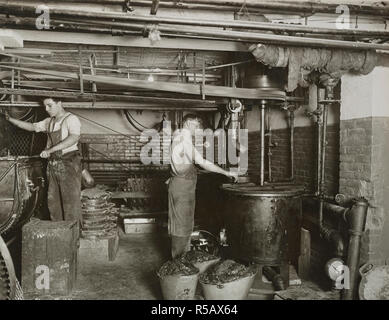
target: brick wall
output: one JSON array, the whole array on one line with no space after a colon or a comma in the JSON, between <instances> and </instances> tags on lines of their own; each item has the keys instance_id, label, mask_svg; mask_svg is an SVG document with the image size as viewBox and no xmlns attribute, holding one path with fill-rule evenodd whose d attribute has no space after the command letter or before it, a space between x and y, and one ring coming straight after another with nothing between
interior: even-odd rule
<instances>
[{"instance_id":1,"label":"brick wall","mask_svg":"<svg viewBox=\"0 0 389 320\"><path fill-rule=\"evenodd\" d=\"M307 189L307 191L313 193L316 189L317 143L317 130L315 125L308 127L296 127L294 135L294 175L296 183L304 185ZM319 214L317 203L307 201L303 201L303 219L302 226L311 232L311 274L317 278L324 278L324 266L327 261L333 257L333 250L326 241L321 238L319 234L318 220ZM285 180L290 178L290 134L288 129L272 131L272 143L274 146L272 149L271 168L273 181ZM326 195L334 195L338 193L339 183L339 124L327 126L326 166L325 181ZM249 175L253 178L258 179L260 167L260 136L259 132L253 132L249 134ZM324 213L324 222L327 227L338 228L338 221L332 219ZM268 166L266 161L266 172L265 177L267 177Z\"/></svg>"},{"instance_id":2,"label":"brick wall","mask_svg":"<svg viewBox=\"0 0 389 320\"><path fill-rule=\"evenodd\" d=\"M313 126L309 127L299 127L295 128L294 141L294 173L296 184L303 184L310 191L314 192L316 181L316 170L317 138L316 127ZM290 135L288 129L272 130L272 144L276 146L271 148L272 155L271 158L271 166L272 180L275 181L285 180L290 178ZM326 171L325 182L326 194L331 195L338 193L339 168L339 125L331 125L327 127ZM258 131L249 133L249 175L253 177L258 177L260 169L260 134ZM267 161L265 161L266 172L265 177L267 177L268 167Z\"/></svg>"},{"instance_id":3,"label":"brick wall","mask_svg":"<svg viewBox=\"0 0 389 320\"><path fill-rule=\"evenodd\" d=\"M115 171L118 180L125 180L127 175L131 172L147 170L156 171L168 171L169 165L163 165L159 154L154 154L150 157L154 162L147 165L141 162L140 154L143 146L147 143L156 143L160 145L162 150L168 150L162 148L162 141L153 141L141 142L139 135L124 136L120 135L87 134L83 134L80 142L86 144L87 155L83 157L92 160L102 160L106 161L115 160L122 160L124 163L89 163L89 169L96 178L98 183L106 183L111 184ZM84 166L88 166L86 162Z\"/></svg>"},{"instance_id":4,"label":"brick wall","mask_svg":"<svg viewBox=\"0 0 389 320\"><path fill-rule=\"evenodd\" d=\"M389 178L389 170L388 166L389 156L389 117L369 117L359 119L345 120L341 121L340 130L341 128L340 169L340 192L351 198L358 196L363 196L369 201L370 205L367 218L366 226L366 230L362 238L361 259L361 263L369 261L377 265L382 265L389 256L389 192L388 188Z\"/></svg>"}]
</instances>

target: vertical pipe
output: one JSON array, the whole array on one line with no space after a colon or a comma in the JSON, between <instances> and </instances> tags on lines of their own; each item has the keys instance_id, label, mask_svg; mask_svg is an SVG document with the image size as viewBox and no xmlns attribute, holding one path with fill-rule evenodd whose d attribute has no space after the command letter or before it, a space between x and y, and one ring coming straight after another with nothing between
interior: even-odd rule
<instances>
[{"instance_id":1,"label":"vertical pipe","mask_svg":"<svg viewBox=\"0 0 389 320\"><path fill-rule=\"evenodd\" d=\"M321 181L321 169L322 149L322 142L321 144L322 136L323 116L323 106L319 104L315 113L316 113L317 121L317 172L317 176L316 195L318 196L320 195ZM318 87L318 92L317 99L320 100L320 90Z\"/></svg>"},{"instance_id":2,"label":"vertical pipe","mask_svg":"<svg viewBox=\"0 0 389 320\"><path fill-rule=\"evenodd\" d=\"M289 114L290 118L290 180L293 181L294 179L294 110L292 109Z\"/></svg>"},{"instance_id":3,"label":"vertical pipe","mask_svg":"<svg viewBox=\"0 0 389 320\"><path fill-rule=\"evenodd\" d=\"M15 71L13 68L11 71L11 89L14 89L15 87ZM14 95L11 95L11 104L15 103L14 102ZM14 56L13 58L12 56L11 60L13 64L16 61Z\"/></svg>"},{"instance_id":4,"label":"vertical pipe","mask_svg":"<svg viewBox=\"0 0 389 320\"><path fill-rule=\"evenodd\" d=\"M347 265L349 269L349 277L350 275L349 288L343 289L342 300L352 300L357 298L358 286L357 287L358 278L358 274L360 259L360 246L362 234L364 230L366 221L368 207L368 203L366 199L361 198L356 200L351 210L348 212L347 219L349 223L349 232L350 236L349 241L348 252Z\"/></svg>"},{"instance_id":5,"label":"vertical pipe","mask_svg":"<svg viewBox=\"0 0 389 320\"><path fill-rule=\"evenodd\" d=\"M21 74L20 70L18 70L17 75L17 80L18 88L20 88L21 78ZM21 95L17 95L17 101L21 101ZM20 58L17 59L18 65L19 67L20 65Z\"/></svg>"},{"instance_id":6,"label":"vertical pipe","mask_svg":"<svg viewBox=\"0 0 389 320\"><path fill-rule=\"evenodd\" d=\"M193 81L195 85L197 83L196 74L196 52L193 52L193 67L194 71L193 72L194 79Z\"/></svg>"},{"instance_id":7,"label":"vertical pipe","mask_svg":"<svg viewBox=\"0 0 389 320\"><path fill-rule=\"evenodd\" d=\"M272 136L270 120L270 107L268 106L266 111L267 121L267 127L268 143L268 154L267 152L268 160L268 181L271 182L272 180L271 160L272 153L271 149L272 147Z\"/></svg>"},{"instance_id":8,"label":"vertical pipe","mask_svg":"<svg viewBox=\"0 0 389 320\"><path fill-rule=\"evenodd\" d=\"M261 142L260 165L260 186L264 186L264 180L265 152L265 114L266 102L265 100L261 100L261 125L260 138Z\"/></svg>"},{"instance_id":9,"label":"vertical pipe","mask_svg":"<svg viewBox=\"0 0 389 320\"><path fill-rule=\"evenodd\" d=\"M321 111L322 111L321 135L320 148L321 155L320 164L319 171L320 169L320 179L318 183L319 195L320 202L319 205L319 220L320 234L323 230L323 209L324 203L325 177L325 173L326 139L327 126L328 112L328 108L327 104L323 104ZM329 93L330 91L328 87L326 89L326 99L328 99Z\"/></svg>"},{"instance_id":10,"label":"vertical pipe","mask_svg":"<svg viewBox=\"0 0 389 320\"><path fill-rule=\"evenodd\" d=\"M205 60L203 60L202 69L202 88L201 86L202 90L201 90L202 92L202 98L204 101L205 97L204 91L205 89Z\"/></svg>"},{"instance_id":11,"label":"vertical pipe","mask_svg":"<svg viewBox=\"0 0 389 320\"><path fill-rule=\"evenodd\" d=\"M322 138L321 145L322 143L321 152L321 174L320 189L321 195L324 195L325 185L325 169L326 149L327 142L326 137L327 128L328 110L328 105L324 103L323 108L323 123L322 134Z\"/></svg>"},{"instance_id":12,"label":"vertical pipe","mask_svg":"<svg viewBox=\"0 0 389 320\"><path fill-rule=\"evenodd\" d=\"M80 62L79 71L80 88L80 93L84 93L83 79L83 75L82 58L82 48L80 44L79 49L79 64Z\"/></svg>"}]
</instances>

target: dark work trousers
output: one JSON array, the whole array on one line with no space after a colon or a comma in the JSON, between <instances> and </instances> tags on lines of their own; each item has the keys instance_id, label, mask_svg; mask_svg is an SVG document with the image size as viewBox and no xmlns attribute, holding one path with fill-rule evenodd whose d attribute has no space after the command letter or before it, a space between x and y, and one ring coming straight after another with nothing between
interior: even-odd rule
<instances>
[{"instance_id":1,"label":"dark work trousers","mask_svg":"<svg viewBox=\"0 0 389 320\"><path fill-rule=\"evenodd\" d=\"M51 221L65 221L76 220L81 222L81 158L78 151L74 151L64 155L61 158L49 161L47 170L48 182L48 206L50 213Z\"/></svg>"},{"instance_id":2,"label":"dark work trousers","mask_svg":"<svg viewBox=\"0 0 389 320\"><path fill-rule=\"evenodd\" d=\"M64 154L60 151L54 152L50 157L47 168L48 186L48 206L50 213L51 221L65 221L76 220L81 222L81 159L79 151L77 150ZM54 132L54 118L51 118L48 129L48 148L56 145L62 141L61 133L63 122L70 115L66 115L60 123L60 129Z\"/></svg>"},{"instance_id":3,"label":"dark work trousers","mask_svg":"<svg viewBox=\"0 0 389 320\"><path fill-rule=\"evenodd\" d=\"M197 176L189 178L175 176L170 178L169 185L169 190L168 194L169 202L168 222L169 234L172 238L172 257L174 258L189 250L190 248L190 240L194 224L195 200L196 182L197 184Z\"/></svg>"},{"instance_id":4,"label":"dark work trousers","mask_svg":"<svg viewBox=\"0 0 389 320\"><path fill-rule=\"evenodd\" d=\"M171 235L171 254L173 259L174 259L178 257L184 253L189 251L190 249L191 236L184 237Z\"/></svg>"}]
</instances>

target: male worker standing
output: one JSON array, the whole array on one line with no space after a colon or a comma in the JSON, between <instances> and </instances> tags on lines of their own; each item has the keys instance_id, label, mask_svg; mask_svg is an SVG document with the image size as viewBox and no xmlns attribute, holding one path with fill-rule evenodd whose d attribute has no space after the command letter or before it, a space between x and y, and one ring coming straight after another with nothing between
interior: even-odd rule
<instances>
[{"instance_id":1,"label":"male worker standing","mask_svg":"<svg viewBox=\"0 0 389 320\"><path fill-rule=\"evenodd\" d=\"M11 123L22 129L29 131L42 132L46 132L48 137L47 142L46 149L41 152L40 157L44 158L48 158L47 175L48 179L48 206L50 213L51 221L60 221L81 220L81 202L80 198L81 190L81 158L77 146L80 136L81 125L78 117L64 110L61 101L51 98L46 98L43 102L46 110L50 117L36 123L31 123L15 119L9 116L6 117Z\"/></svg>"},{"instance_id":2,"label":"male worker standing","mask_svg":"<svg viewBox=\"0 0 389 320\"><path fill-rule=\"evenodd\" d=\"M197 170L194 164L197 164L205 170L221 174L232 178L237 182L238 173L224 170L211 162L203 158L201 154L196 149L192 142L192 137L194 137L196 129L202 129L202 122L200 118L195 115L190 114L183 117L183 130L178 130L174 133L173 138L170 157L171 173L171 177L169 180L168 197L169 203L168 222L169 234L171 237L171 252L173 259L190 250L190 240L194 224L195 196L197 177Z\"/></svg>"}]
</instances>

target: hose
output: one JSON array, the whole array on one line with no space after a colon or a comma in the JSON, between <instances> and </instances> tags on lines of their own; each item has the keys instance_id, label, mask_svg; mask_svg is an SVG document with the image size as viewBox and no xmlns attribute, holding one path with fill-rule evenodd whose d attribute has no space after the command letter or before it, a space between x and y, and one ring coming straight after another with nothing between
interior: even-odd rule
<instances>
[{"instance_id":1,"label":"hose","mask_svg":"<svg viewBox=\"0 0 389 320\"><path fill-rule=\"evenodd\" d=\"M137 130L137 131L142 132L143 130L138 128L134 123L134 120L128 112L129 111L124 111L125 116L127 120L131 125L131 126Z\"/></svg>"}]
</instances>

